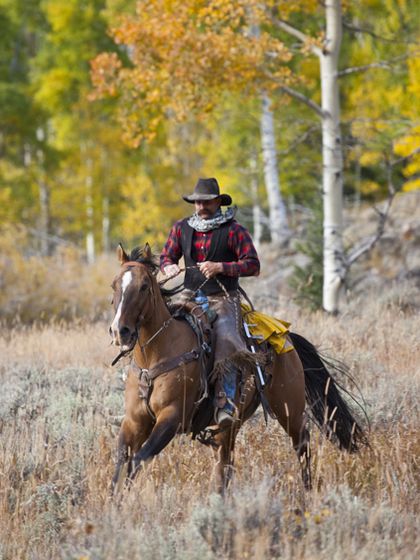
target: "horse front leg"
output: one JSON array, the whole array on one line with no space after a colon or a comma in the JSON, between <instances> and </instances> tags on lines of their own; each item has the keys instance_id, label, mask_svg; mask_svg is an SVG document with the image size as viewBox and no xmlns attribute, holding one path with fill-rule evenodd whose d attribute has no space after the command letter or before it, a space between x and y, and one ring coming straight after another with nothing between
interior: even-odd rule
<instances>
[{"instance_id":1,"label":"horse front leg","mask_svg":"<svg viewBox=\"0 0 420 560\"><path fill-rule=\"evenodd\" d=\"M128 446L126 442L126 435L122 426L118 438L117 456L117 460L115 469L114 474L112 478L111 485L111 495L114 495L115 492L119 490L121 485L122 473L124 465L128 462Z\"/></svg>"},{"instance_id":2,"label":"horse front leg","mask_svg":"<svg viewBox=\"0 0 420 560\"><path fill-rule=\"evenodd\" d=\"M170 442L174 437L178 431L182 423L182 413L176 409L167 407L160 412L158 416L155 424L149 436L142 446L139 451L134 454L132 461L132 470L129 478L134 479L142 464L150 460L156 455L160 453Z\"/></svg>"},{"instance_id":3,"label":"horse front leg","mask_svg":"<svg viewBox=\"0 0 420 560\"><path fill-rule=\"evenodd\" d=\"M115 469L111 484L111 495L118 492L131 473L132 467L132 461L130 461L130 457L139 450L148 437L152 430L153 424L152 418L147 414L134 421L135 420L125 417L121 426L118 438L117 455L117 460Z\"/></svg>"}]
</instances>

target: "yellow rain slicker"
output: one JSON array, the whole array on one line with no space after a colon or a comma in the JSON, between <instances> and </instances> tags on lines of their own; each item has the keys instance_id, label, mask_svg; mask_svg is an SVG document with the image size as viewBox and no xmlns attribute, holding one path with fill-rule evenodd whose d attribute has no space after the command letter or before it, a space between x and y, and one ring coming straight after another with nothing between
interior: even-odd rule
<instances>
[{"instance_id":1,"label":"yellow rain slicker","mask_svg":"<svg viewBox=\"0 0 420 560\"><path fill-rule=\"evenodd\" d=\"M242 314L244 320L249 326L249 330L253 336L264 337L256 339L259 344L266 341L271 345L278 354L286 353L292 350L293 346L287 338L289 330L290 323L272 317L260 312L251 310L249 306L245 304L241 304Z\"/></svg>"}]
</instances>

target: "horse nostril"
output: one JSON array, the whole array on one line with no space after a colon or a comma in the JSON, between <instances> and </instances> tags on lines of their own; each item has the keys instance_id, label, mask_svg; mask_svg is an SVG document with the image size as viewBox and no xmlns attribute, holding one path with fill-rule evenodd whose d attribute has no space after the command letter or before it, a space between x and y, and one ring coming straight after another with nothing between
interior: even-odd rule
<instances>
[{"instance_id":1,"label":"horse nostril","mask_svg":"<svg viewBox=\"0 0 420 560\"><path fill-rule=\"evenodd\" d=\"M129 328L125 326L121 327L120 326L119 333L121 338L126 338L130 336L131 332Z\"/></svg>"}]
</instances>

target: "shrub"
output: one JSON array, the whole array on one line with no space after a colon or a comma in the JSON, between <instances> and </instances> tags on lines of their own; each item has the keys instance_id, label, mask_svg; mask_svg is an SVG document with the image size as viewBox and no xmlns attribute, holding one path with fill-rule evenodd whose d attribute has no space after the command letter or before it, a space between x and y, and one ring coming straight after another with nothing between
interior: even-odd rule
<instances>
[{"instance_id":1,"label":"shrub","mask_svg":"<svg viewBox=\"0 0 420 560\"><path fill-rule=\"evenodd\" d=\"M109 285L116 269L110 258L101 255L93 265L86 264L80 251L71 247L60 247L53 256L45 257L31 255L29 242L23 229L10 228L0 231L0 319L7 323L42 323L56 320L68 322L77 319L97 320L103 318L109 306L110 296Z\"/></svg>"},{"instance_id":2,"label":"shrub","mask_svg":"<svg viewBox=\"0 0 420 560\"><path fill-rule=\"evenodd\" d=\"M312 310L320 309L322 306L323 263L323 224L321 200L316 200L313 207L313 214L308 224L305 238L296 244L296 250L304 255L308 258L308 263L302 266L295 265L292 275L289 282L296 295L295 296L296 301L306 307Z\"/></svg>"}]
</instances>

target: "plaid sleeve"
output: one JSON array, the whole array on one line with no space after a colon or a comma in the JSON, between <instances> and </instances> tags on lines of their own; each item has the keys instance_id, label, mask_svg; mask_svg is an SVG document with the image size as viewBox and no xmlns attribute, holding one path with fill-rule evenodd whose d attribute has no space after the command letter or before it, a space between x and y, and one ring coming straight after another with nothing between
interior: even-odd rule
<instances>
[{"instance_id":1,"label":"plaid sleeve","mask_svg":"<svg viewBox=\"0 0 420 560\"><path fill-rule=\"evenodd\" d=\"M160 268L162 272L164 268L168 265L173 264L177 264L182 255L181 240L181 221L175 223L170 232L167 240L160 256Z\"/></svg>"},{"instance_id":2,"label":"plaid sleeve","mask_svg":"<svg viewBox=\"0 0 420 560\"><path fill-rule=\"evenodd\" d=\"M231 262L224 262L223 265L225 275L234 277L243 276L258 276L260 269L260 264L258 256L249 233L245 228L235 221L234 220L229 230L228 247L236 256L238 260Z\"/></svg>"}]
</instances>

